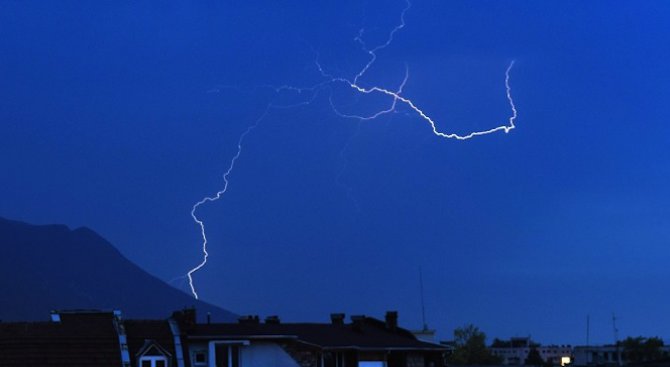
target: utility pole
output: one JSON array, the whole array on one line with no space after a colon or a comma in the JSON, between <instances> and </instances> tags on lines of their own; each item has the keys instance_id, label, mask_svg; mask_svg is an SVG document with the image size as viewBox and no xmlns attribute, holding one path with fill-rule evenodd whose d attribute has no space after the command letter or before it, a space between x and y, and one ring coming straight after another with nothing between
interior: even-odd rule
<instances>
[{"instance_id":1,"label":"utility pole","mask_svg":"<svg viewBox=\"0 0 670 367\"><path fill-rule=\"evenodd\" d=\"M591 315L587 314L586 321L586 346L589 347L590 345L590 316Z\"/></svg>"},{"instance_id":2,"label":"utility pole","mask_svg":"<svg viewBox=\"0 0 670 367\"><path fill-rule=\"evenodd\" d=\"M587 364L590 364L594 362L593 359L593 354L590 348L590 314L587 314L586 319L586 351L587 355L586 360L587 358Z\"/></svg>"},{"instance_id":3,"label":"utility pole","mask_svg":"<svg viewBox=\"0 0 670 367\"><path fill-rule=\"evenodd\" d=\"M423 280L422 271L422 267L419 268L420 282L421 303L422 318L423 326L423 331L427 331L428 329L426 321L425 310L424 293Z\"/></svg>"}]
</instances>

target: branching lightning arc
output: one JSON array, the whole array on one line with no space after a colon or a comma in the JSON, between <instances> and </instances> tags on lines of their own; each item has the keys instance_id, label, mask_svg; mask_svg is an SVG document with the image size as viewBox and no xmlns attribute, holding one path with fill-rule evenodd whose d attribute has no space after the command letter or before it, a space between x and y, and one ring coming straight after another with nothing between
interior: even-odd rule
<instances>
[{"instance_id":1,"label":"branching lightning arc","mask_svg":"<svg viewBox=\"0 0 670 367\"><path fill-rule=\"evenodd\" d=\"M287 85L276 87L270 87L276 92L294 92L300 94L307 92L311 93L310 98L305 101L291 105L277 105L270 103L260 117L239 136L236 153L231 159L228 167L223 176L224 186L213 195L204 197L193 205L190 214L193 220L200 228L202 255L202 261L186 274L191 292L196 299L200 298L194 284L193 275L207 264L209 254L207 249L208 241L204 222L197 214L197 210L206 203L216 201L222 198L227 191L230 183L229 177L242 153L244 140L261 122L268 115L272 109L287 109L310 104L320 92L330 85L337 84L343 84L361 95L381 94L390 98L390 106L367 116L345 114L339 111L331 98L329 99L332 110L337 116L364 121L373 120L385 114L395 112L399 104L404 104L416 115L430 125L433 134L438 137L446 139L467 140L480 136L501 132L507 133L516 128L515 121L517 117L517 110L512 97L510 83L510 74L515 62L510 63L505 72L504 80L506 97L511 111L511 116L507 119L507 123L485 130L472 132L465 134L440 131L435 121L412 100L402 95L404 87L409 77L409 71L406 65L404 79L395 91L379 86L363 86L361 81L368 70L372 68L378 57L378 52L391 45L396 34L405 27L405 15L412 5L410 1L406 0L406 5L400 14L400 22L388 34L386 41L370 49L364 40L365 28L360 30L354 40L369 57L367 62L356 74L353 79L333 75L325 71L320 62L317 54L315 64L319 72L325 80L311 87L298 87Z\"/></svg>"}]
</instances>

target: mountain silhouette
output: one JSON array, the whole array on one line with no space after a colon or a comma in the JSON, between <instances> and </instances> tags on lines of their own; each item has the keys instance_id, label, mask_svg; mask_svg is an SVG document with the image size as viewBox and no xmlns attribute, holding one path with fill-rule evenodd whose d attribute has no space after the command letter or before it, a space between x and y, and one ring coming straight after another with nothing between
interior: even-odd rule
<instances>
[{"instance_id":1,"label":"mountain silhouette","mask_svg":"<svg viewBox=\"0 0 670 367\"><path fill-rule=\"evenodd\" d=\"M6 321L23 320L47 320L51 310L75 309L120 309L127 318L167 318L173 311L189 307L195 307L200 318L210 312L214 322L235 321L236 314L205 302L199 301L146 272L123 256L114 246L89 228L70 229L63 225L34 225L0 218L0 320Z\"/></svg>"}]
</instances>

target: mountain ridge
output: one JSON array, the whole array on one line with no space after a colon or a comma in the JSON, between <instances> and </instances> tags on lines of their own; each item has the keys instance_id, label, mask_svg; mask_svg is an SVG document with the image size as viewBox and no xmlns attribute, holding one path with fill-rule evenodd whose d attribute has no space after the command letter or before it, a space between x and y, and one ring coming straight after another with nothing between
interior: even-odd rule
<instances>
[{"instance_id":1,"label":"mountain ridge","mask_svg":"<svg viewBox=\"0 0 670 367\"><path fill-rule=\"evenodd\" d=\"M32 321L48 319L51 310L66 309L119 309L127 318L167 318L173 311L187 307L196 307L200 318L210 312L213 322L236 321L237 315L220 307L195 299L145 271L128 259L108 241L87 226L73 229L61 224L36 225L0 217L0 311L0 320L11 321Z\"/></svg>"}]
</instances>

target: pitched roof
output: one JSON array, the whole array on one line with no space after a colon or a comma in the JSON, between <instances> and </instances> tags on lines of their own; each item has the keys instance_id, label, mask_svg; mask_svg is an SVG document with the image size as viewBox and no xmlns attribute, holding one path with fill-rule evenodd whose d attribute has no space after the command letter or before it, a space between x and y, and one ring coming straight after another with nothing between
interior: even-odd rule
<instances>
[{"instance_id":1,"label":"pitched roof","mask_svg":"<svg viewBox=\"0 0 670 367\"><path fill-rule=\"evenodd\" d=\"M164 320L125 320L124 324L126 332L129 351L132 360L134 360L148 339L155 342L169 353L172 360L171 365L176 366L176 358L177 354L175 350L174 338L171 330L168 321ZM184 353L186 359L188 353ZM185 361L188 365L188 360Z\"/></svg>"},{"instance_id":2,"label":"pitched roof","mask_svg":"<svg viewBox=\"0 0 670 367\"><path fill-rule=\"evenodd\" d=\"M119 338L115 324L115 315L111 312L89 311L59 313L60 322L36 322L0 323L0 366L7 367L45 366L58 367L82 367L86 366L109 367L121 365ZM370 317L359 317L351 324L337 323L280 323L276 320L268 323L253 322L210 324L187 323L181 331L182 345L187 345L189 341L218 339L267 340L282 340L295 342L311 348L323 350L347 350L381 351L404 350L445 351L445 346L419 341L410 331L397 327L389 328L384 322ZM134 362L143 347L157 345L166 352L174 365L179 354L176 350L170 322L165 320L125 320L124 325L130 357ZM188 352L182 350L186 365L190 365Z\"/></svg>"},{"instance_id":3,"label":"pitched roof","mask_svg":"<svg viewBox=\"0 0 670 367\"><path fill-rule=\"evenodd\" d=\"M36 322L0 323L0 366L7 367L43 366L62 367L86 367L94 365L101 367L119 367L121 362L118 338L113 323L113 313L87 313L75 315L61 315L61 322Z\"/></svg>"},{"instance_id":4,"label":"pitched roof","mask_svg":"<svg viewBox=\"0 0 670 367\"><path fill-rule=\"evenodd\" d=\"M360 323L339 325L333 324L305 323L283 323L279 324L247 323L237 323L201 324L195 325L188 335L189 339L219 338L230 339L290 339L322 349L392 350L402 349L425 350L442 350L446 349L438 344L427 343L417 340L410 332L402 328L388 329L383 322L366 316Z\"/></svg>"}]
</instances>

